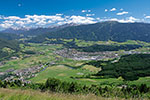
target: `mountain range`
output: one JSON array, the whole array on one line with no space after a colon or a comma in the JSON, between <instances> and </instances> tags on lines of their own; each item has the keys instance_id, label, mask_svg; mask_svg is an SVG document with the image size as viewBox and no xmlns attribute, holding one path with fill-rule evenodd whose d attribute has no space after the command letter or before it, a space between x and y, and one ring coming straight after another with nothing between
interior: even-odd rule
<instances>
[{"instance_id":1,"label":"mountain range","mask_svg":"<svg viewBox=\"0 0 150 100\"><path fill-rule=\"evenodd\" d=\"M123 42L129 40L137 40L141 41L150 42L150 24L146 23L121 23L114 21L109 21L105 22L102 22L94 24L81 25L71 24L67 24L59 26L44 28L40 28L25 30L22 29L14 31L15 30L7 29L2 32L5 33L9 33L22 34L25 36L35 36L30 40L27 42L37 42L35 43L43 42L47 40L47 38L52 39L62 39L60 38L67 39L79 39L89 41L106 41L110 40L119 42Z\"/></svg>"},{"instance_id":2,"label":"mountain range","mask_svg":"<svg viewBox=\"0 0 150 100\"><path fill-rule=\"evenodd\" d=\"M38 35L47 33L60 30L61 29L71 26L77 26L77 24L73 23L69 23L71 24L67 24L56 26L50 26L46 28L41 27L35 28L17 28L19 29L13 28L8 28L0 32L5 33L9 33L16 34L20 35L21 34L25 36L37 36Z\"/></svg>"},{"instance_id":3,"label":"mountain range","mask_svg":"<svg viewBox=\"0 0 150 100\"><path fill-rule=\"evenodd\" d=\"M106 41L110 40L119 42L123 42L129 40L137 40L141 41L150 42L150 24L144 23L121 23L112 21L110 22L104 22L93 24L86 25L70 26L54 31L51 32L38 35L30 40L30 42L42 42L46 41L46 38L53 39L51 38L58 39L62 38L65 39L79 39L89 41Z\"/></svg>"}]
</instances>

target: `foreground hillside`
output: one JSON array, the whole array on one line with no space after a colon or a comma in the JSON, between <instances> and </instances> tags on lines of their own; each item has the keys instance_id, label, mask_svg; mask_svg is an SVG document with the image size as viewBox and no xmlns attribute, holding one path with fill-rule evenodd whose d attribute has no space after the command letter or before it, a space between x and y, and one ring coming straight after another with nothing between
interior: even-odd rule
<instances>
[{"instance_id":1,"label":"foreground hillside","mask_svg":"<svg viewBox=\"0 0 150 100\"><path fill-rule=\"evenodd\" d=\"M142 23L128 23L110 22L103 22L99 23L86 25L72 26L70 26L66 27L57 31L55 31L43 34L36 37L30 40L30 42L43 42L47 40L48 38L51 39L61 39L59 38L68 39L73 39L75 38L88 41L107 41L109 40L121 42L129 40L138 40L148 42L150 42L149 37L150 39L150 24Z\"/></svg>"},{"instance_id":2,"label":"foreground hillside","mask_svg":"<svg viewBox=\"0 0 150 100\"><path fill-rule=\"evenodd\" d=\"M85 95L81 95L65 94L59 93L45 92L43 93L39 91L29 90L11 89L6 89L0 88L0 96L1 100L126 100L126 99L120 98L105 98L97 96L91 94ZM128 99L129 100L139 100L140 98L136 99ZM149 100L147 99L141 99L144 100Z\"/></svg>"},{"instance_id":3,"label":"foreground hillside","mask_svg":"<svg viewBox=\"0 0 150 100\"><path fill-rule=\"evenodd\" d=\"M11 89L2 89L1 87L0 92L0 98L3 100L97 100L102 99L104 98L97 97L93 95L73 95L69 94L49 93L48 92L44 93L40 92L41 91L26 90L19 90L15 89L17 90Z\"/></svg>"},{"instance_id":4,"label":"foreground hillside","mask_svg":"<svg viewBox=\"0 0 150 100\"><path fill-rule=\"evenodd\" d=\"M3 100L110 100L105 98L95 96L95 95L90 94L86 95L74 95L68 94L54 93L50 92L52 93L45 92L47 93L43 93L39 91L27 90L19 90L15 89L17 90L11 89L2 89L1 87L0 92L0 98ZM113 100L112 98L111 100Z\"/></svg>"}]
</instances>

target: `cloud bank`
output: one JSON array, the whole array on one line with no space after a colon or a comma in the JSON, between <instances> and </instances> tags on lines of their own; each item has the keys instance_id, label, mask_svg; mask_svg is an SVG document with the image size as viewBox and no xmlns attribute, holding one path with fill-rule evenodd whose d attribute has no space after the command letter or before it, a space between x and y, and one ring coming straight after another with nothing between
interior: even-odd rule
<instances>
[{"instance_id":1,"label":"cloud bank","mask_svg":"<svg viewBox=\"0 0 150 100\"><path fill-rule=\"evenodd\" d=\"M68 16L61 14L57 14L55 15L25 15L24 17L12 16L1 16L0 14L0 29L13 28L17 29L22 28L27 28L27 29L31 28L44 27L48 27L54 25L60 25L73 23L78 24L93 24L98 22L109 21L117 21L121 23L130 23L139 22L143 22L147 19L150 19L150 16L144 16L145 20L143 19L139 19L132 16L130 16L123 18L112 17L96 17L96 15L94 14L85 14L84 16L78 15L74 15ZM129 13L124 11L116 14L117 15L122 15L127 14ZM88 11L87 9L86 11Z\"/></svg>"},{"instance_id":2,"label":"cloud bank","mask_svg":"<svg viewBox=\"0 0 150 100\"><path fill-rule=\"evenodd\" d=\"M146 19L150 19L150 16L145 16Z\"/></svg>"},{"instance_id":3,"label":"cloud bank","mask_svg":"<svg viewBox=\"0 0 150 100\"><path fill-rule=\"evenodd\" d=\"M132 16L129 17L125 18L127 19L119 19L115 18L107 19L110 21L117 21L121 23L129 23L140 22L141 20L136 18Z\"/></svg>"},{"instance_id":4,"label":"cloud bank","mask_svg":"<svg viewBox=\"0 0 150 100\"><path fill-rule=\"evenodd\" d=\"M85 16L78 16L74 15L70 16L66 16L62 14L57 14L55 15L25 15L25 17L23 18L16 16L10 16L6 17L4 16L0 16L0 28L9 28L11 27L16 28L20 27L18 28L26 28L41 27L46 27L52 25L60 25L69 23L84 24L90 24L95 23L98 21L94 18L93 18L89 16L94 16L94 14L88 14Z\"/></svg>"}]
</instances>

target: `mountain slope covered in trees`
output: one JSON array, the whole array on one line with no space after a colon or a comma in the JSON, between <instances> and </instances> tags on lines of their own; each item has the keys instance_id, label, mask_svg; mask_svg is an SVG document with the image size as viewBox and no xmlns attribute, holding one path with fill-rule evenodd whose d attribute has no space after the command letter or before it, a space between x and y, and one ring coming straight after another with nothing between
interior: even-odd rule
<instances>
[{"instance_id":1,"label":"mountain slope covered in trees","mask_svg":"<svg viewBox=\"0 0 150 100\"><path fill-rule=\"evenodd\" d=\"M8 33L4 33L0 32L0 39L13 40L21 38L20 37L19 35Z\"/></svg>"},{"instance_id":2,"label":"mountain slope covered in trees","mask_svg":"<svg viewBox=\"0 0 150 100\"><path fill-rule=\"evenodd\" d=\"M142 23L122 23L110 21L111 22L104 22L93 24L85 25L73 26L69 26L65 28L61 29L57 31L51 32L44 34L38 36L30 40L30 42L44 42L48 38L53 39L51 38L60 39L60 38L67 39L73 39L75 38L83 40L92 41L106 41L110 40L114 41L121 42L128 40L138 40L148 42L150 42L150 24Z\"/></svg>"},{"instance_id":3,"label":"mountain slope covered in trees","mask_svg":"<svg viewBox=\"0 0 150 100\"><path fill-rule=\"evenodd\" d=\"M9 40L0 39L0 60L4 58L6 58L13 55L15 53L19 51L20 50L19 43L16 41L12 40L8 41Z\"/></svg>"},{"instance_id":4,"label":"mountain slope covered in trees","mask_svg":"<svg viewBox=\"0 0 150 100\"><path fill-rule=\"evenodd\" d=\"M19 43L19 42L14 39L18 39L20 37L14 34L2 33L0 33L0 60L4 58L5 57L11 56L12 54L18 52L20 50Z\"/></svg>"},{"instance_id":5,"label":"mountain slope covered in trees","mask_svg":"<svg viewBox=\"0 0 150 100\"><path fill-rule=\"evenodd\" d=\"M112 62L114 61L108 62L109 61L105 62L99 61L93 62L93 61L88 64L96 66L99 67L103 68L101 69L103 70L99 71L97 75L100 76L108 77L112 78L116 77L115 78L121 77L126 80L130 80L131 81L136 80L140 77L143 77L150 76L150 55L148 54L136 54L132 55L126 55L122 56L118 62ZM101 65L101 63L106 63L106 65Z\"/></svg>"}]
</instances>

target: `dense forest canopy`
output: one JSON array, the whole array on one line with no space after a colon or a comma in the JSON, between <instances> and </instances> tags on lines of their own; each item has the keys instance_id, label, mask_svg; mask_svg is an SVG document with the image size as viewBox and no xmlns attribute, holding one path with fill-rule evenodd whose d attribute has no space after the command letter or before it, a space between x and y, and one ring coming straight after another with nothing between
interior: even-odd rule
<instances>
[{"instance_id":1,"label":"dense forest canopy","mask_svg":"<svg viewBox=\"0 0 150 100\"><path fill-rule=\"evenodd\" d=\"M87 63L90 64L91 64L97 67L101 67L102 69L102 71L99 71L97 74L97 76L101 76L113 78L114 77L116 78L121 77L126 80L136 80L140 77L150 76L150 55L148 54L134 54L132 55L128 55L122 56L118 62L113 63L112 61L108 62L104 62L107 64L105 65L103 65L98 61Z\"/></svg>"}]
</instances>

